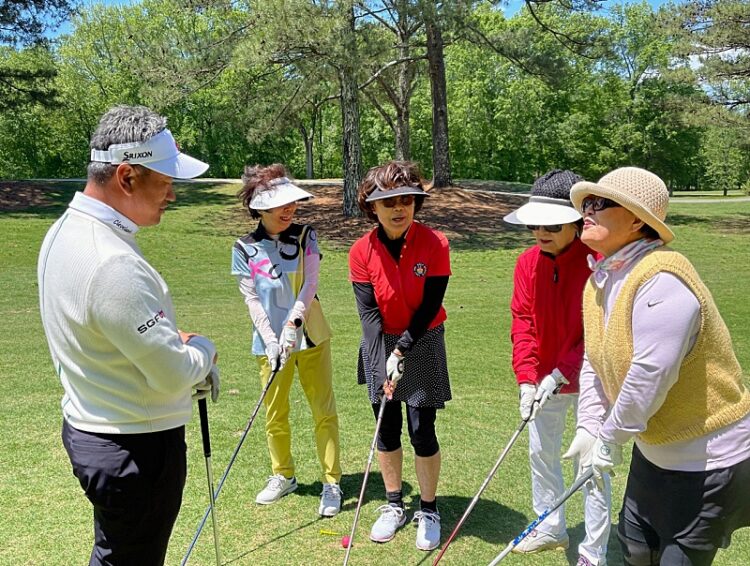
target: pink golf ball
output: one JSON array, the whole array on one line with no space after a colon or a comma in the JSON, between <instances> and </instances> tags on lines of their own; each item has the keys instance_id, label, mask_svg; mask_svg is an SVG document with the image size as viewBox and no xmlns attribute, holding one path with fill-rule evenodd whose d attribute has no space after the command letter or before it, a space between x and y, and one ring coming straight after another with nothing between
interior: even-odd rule
<instances>
[{"instance_id":1,"label":"pink golf ball","mask_svg":"<svg viewBox=\"0 0 750 566\"><path fill-rule=\"evenodd\" d=\"M341 540L341 544L343 548L348 548L349 546L350 541L350 537L346 535L344 536L343 536Z\"/></svg>"}]
</instances>

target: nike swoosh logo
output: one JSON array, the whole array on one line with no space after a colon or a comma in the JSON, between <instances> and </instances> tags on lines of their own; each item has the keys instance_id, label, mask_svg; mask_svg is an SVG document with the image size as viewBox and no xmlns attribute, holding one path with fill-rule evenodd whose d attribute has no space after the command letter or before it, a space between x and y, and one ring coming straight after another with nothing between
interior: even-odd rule
<instances>
[{"instance_id":1,"label":"nike swoosh logo","mask_svg":"<svg viewBox=\"0 0 750 566\"><path fill-rule=\"evenodd\" d=\"M655 306L663 302L663 300L658 300L656 301L648 301L647 306L650 308Z\"/></svg>"}]
</instances>

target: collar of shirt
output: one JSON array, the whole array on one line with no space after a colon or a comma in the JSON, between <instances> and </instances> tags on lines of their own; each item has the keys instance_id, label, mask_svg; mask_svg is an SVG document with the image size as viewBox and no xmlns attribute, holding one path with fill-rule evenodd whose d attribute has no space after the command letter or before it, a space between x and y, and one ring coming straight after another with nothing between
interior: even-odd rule
<instances>
[{"instance_id":1,"label":"collar of shirt","mask_svg":"<svg viewBox=\"0 0 750 566\"><path fill-rule=\"evenodd\" d=\"M382 225L378 224L377 232L377 236L380 241L385 247L397 263L399 261L402 249L410 230L411 225L402 236L396 239L390 239L387 235Z\"/></svg>"},{"instance_id":2,"label":"collar of shirt","mask_svg":"<svg viewBox=\"0 0 750 566\"><path fill-rule=\"evenodd\" d=\"M93 217L109 226L114 230L120 233L131 237L138 231L139 227L127 217L103 202L97 199L88 196L80 192L76 192L73 199L69 205L70 208Z\"/></svg>"},{"instance_id":3,"label":"collar of shirt","mask_svg":"<svg viewBox=\"0 0 750 566\"><path fill-rule=\"evenodd\" d=\"M631 267L644 255L654 249L663 245L663 241L659 239L655 240L650 240L642 238L628 244L609 257L603 257L597 261L591 254L587 258L589 266L593 273L593 280L595 284L599 289L603 288L610 274L622 271L629 272Z\"/></svg>"},{"instance_id":4,"label":"collar of shirt","mask_svg":"<svg viewBox=\"0 0 750 566\"><path fill-rule=\"evenodd\" d=\"M301 231L301 225L295 224L294 223L288 228L276 236L269 235L266 230L261 220L258 224L256 230L251 233L251 237L257 242L260 242L265 239L272 241L278 241L289 244L297 244L298 242Z\"/></svg>"}]
</instances>

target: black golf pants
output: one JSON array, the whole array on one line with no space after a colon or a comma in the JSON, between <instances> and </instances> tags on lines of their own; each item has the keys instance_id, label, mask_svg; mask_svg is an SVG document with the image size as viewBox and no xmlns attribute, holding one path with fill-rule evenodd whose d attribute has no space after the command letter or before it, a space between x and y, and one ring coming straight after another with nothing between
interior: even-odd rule
<instances>
[{"instance_id":1,"label":"black golf pants","mask_svg":"<svg viewBox=\"0 0 750 566\"><path fill-rule=\"evenodd\" d=\"M95 538L89 564L93 566L105 565L112 566L162 566L164 562L169 538L180 508L186 476L186 451L184 427L152 433L134 434L98 434L78 430L63 421L62 438L73 468L73 472L93 506Z\"/></svg>"}]
</instances>

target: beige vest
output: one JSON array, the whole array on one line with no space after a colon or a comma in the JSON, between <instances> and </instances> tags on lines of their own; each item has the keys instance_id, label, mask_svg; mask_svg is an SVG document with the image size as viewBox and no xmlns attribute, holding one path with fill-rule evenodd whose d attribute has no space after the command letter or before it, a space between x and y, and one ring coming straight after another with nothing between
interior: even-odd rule
<instances>
[{"instance_id":1,"label":"beige vest","mask_svg":"<svg viewBox=\"0 0 750 566\"><path fill-rule=\"evenodd\" d=\"M632 315L635 295L642 285L659 272L669 272L680 278L696 296L701 306L701 325L695 344L682 363L677 381L670 390L662 406L649 420L646 430L638 437L650 444L661 444L697 438L739 420L750 412L750 393L742 382L742 372L732 348L731 337L710 293L690 262L682 255L667 248L661 248L651 252L642 258L627 277L616 300L605 329L602 291L596 288L590 278L584 292L584 331L586 351L590 363L600 379L606 396L611 404L616 401L632 361L633 352ZM671 331L669 320L664 319L664 333Z\"/></svg>"}]
</instances>

